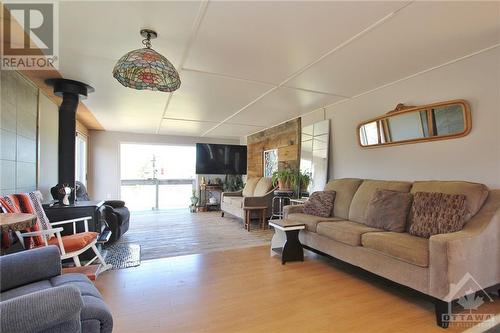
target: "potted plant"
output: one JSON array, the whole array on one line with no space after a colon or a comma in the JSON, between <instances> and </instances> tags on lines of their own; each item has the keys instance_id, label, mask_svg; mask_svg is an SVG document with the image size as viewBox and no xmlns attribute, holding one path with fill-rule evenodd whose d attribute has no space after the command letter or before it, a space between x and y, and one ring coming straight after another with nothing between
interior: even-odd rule
<instances>
[{"instance_id":1,"label":"potted plant","mask_svg":"<svg viewBox=\"0 0 500 333\"><path fill-rule=\"evenodd\" d=\"M196 207L199 200L199 199L196 195L196 191L194 188L192 191L192 197L190 199L191 201L190 210L192 213L196 212Z\"/></svg>"},{"instance_id":2,"label":"potted plant","mask_svg":"<svg viewBox=\"0 0 500 333\"><path fill-rule=\"evenodd\" d=\"M311 181L311 176L312 176L310 172L304 171L305 172L301 172L299 176L300 180L300 192L307 192L308 187Z\"/></svg>"},{"instance_id":3,"label":"potted plant","mask_svg":"<svg viewBox=\"0 0 500 333\"><path fill-rule=\"evenodd\" d=\"M280 191L289 191L293 189L296 185L297 183L297 174L293 170L287 169L283 169L285 170L280 170L273 173L272 179L273 185L274 186L278 185Z\"/></svg>"}]
</instances>

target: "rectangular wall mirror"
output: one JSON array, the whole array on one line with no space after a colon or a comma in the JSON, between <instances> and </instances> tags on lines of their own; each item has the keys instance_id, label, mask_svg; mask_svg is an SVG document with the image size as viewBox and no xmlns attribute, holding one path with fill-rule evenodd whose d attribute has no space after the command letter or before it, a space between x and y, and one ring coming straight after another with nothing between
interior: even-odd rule
<instances>
[{"instance_id":1,"label":"rectangular wall mirror","mask_svg":"<svg viewBox=\"0 0 500 333\"><path fill-rule=\"evenodd\" d=\"M301 136L301 153L300 168L301 188L300 192L304 195L306 192L311 193L315 191L322 191L327 182L328 174L329 139L330 137L330 124L329 120L324 120L308 126L302 127Z\"/></svg>"},{"instance_id":2,"label":"rectangular wall mirror","mask_svg":"<svg viewBox=\"0 0 500 333\"><path fill-rule=\"evenodd\" d=\"M372 147L389 145L414 143L424 141L442 140L460 137L467 135L471 129L471 117L469 104L463 100L450 101L432 104L416 107L404 107L401 103L396 109L382 116L367 121L360 124L357 129L359 144L363 147Z\"/></svg>"}]
</instances>

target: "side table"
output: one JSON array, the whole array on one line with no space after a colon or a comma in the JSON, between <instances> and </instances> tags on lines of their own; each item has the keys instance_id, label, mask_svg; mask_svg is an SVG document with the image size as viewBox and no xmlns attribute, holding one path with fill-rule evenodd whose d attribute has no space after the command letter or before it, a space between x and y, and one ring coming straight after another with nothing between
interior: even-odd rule
<instances>
[{"instance_id":1,"label":"side table","mask_svg":"<svg viewBox=\"0 0 500 333\"><path fill-rule=\"evenodd\" d=\"M261 220L260 222L260 226L262 230L265 226L266 220L267 206L254 206L250 207L243 207L245 213L244 228L248 231L250 231L251 219L251 212L255 210L256 211L260 211Z\"/></svg>"},{"instance_id":2,"label":"side table","mask_svg":"<svg viewBox=\"0 0 500 333\"><path fill-rule=\"evenodd\" d=\"M36 222L36 216L32 214L22 213L2 213L0 216L0 229L3 233L3 231L22 231L33 226Z\"/></svg>"},{"instance_id":3,"label":"side table","mask_svg":"<svg viewBox=\"0 0 500 333\"><path fill-rule=\"evenodd\" d=\"M305 229L305 224L287 220L279 219L281 220L270 220L269 225L275 228L275 234L271 242L271 251L281 256L282 264L284 264L289 261L304 261L303 248L298 237L300 230ZM286 238L282 236L285 233Z\"/></svg>"}]
</instances>

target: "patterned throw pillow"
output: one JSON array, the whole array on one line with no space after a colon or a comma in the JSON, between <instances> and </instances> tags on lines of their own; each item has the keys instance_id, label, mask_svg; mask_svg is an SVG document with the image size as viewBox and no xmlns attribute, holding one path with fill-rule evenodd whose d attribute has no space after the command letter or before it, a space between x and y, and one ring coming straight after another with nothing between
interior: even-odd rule
<instances>
[{"instance_id":1,"label":"patterned throw pillow","mask_svg":"<svg viewBox=\"0 0 500 333\"><path fill-rule=\"evenodd\" d=\"M467 212L465 195L428 192L416 192L414 196L413 204L411 213L412 217L412 223L409 230L409 233L416 236L428 238L433 235L437 234L455 232L461 230L464 225Z\"/></svg>"},{"instance_id":2,"label":"patterned throw pillow","mask_svg":"<svg viewBox=\"0 0 500 333\"><path fill-rule=\"evenodd\" d=\"M303 210L305 214L313 215L323 217L327 217L331 216L333 209L336 192L334 191L318 191L312 193L308 200L305 202Z\"/></svg>"},{"instance_id":3,"label":"patterned throw pillow","mask_svg":"<svg viewBox=\"0 0 500 333\"><path fill-rule=\"evenodd\" d=\"M412 201L412 196L410 193L390 190L384 190L380 189L375 192L372 198L369 202L366 211L366 225L376 228L394 232L404 232L408 213L410 209Z\"/></svg>"}]
</instances>

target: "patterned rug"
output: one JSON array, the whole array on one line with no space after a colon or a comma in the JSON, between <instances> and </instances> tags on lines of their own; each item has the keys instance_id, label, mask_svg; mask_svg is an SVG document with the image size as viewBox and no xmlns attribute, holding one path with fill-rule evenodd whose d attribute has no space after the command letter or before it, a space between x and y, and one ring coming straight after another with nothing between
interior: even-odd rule
<instances>
[{"instance_id":1,"label":"patterned rug","mask_svg":"<svg viewBox=\"0 0 500 333\"><path fill-rule=\"evenodd\" d=\"M141 246L138 244L131 244L115 243L104 247L103 255L106 263L113 265L113 269L120 269L139 266L141 262Z\"/></svg>"}]
</instances>

